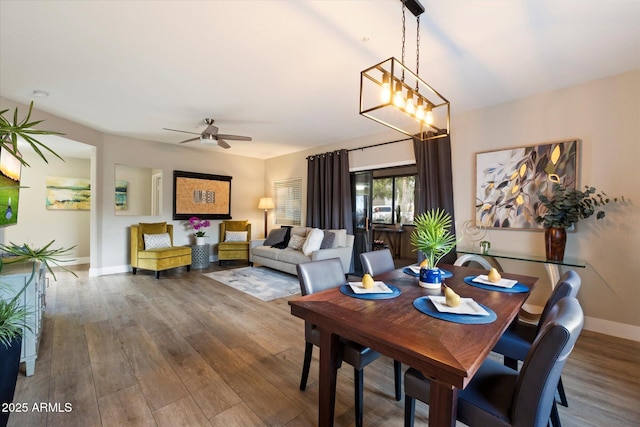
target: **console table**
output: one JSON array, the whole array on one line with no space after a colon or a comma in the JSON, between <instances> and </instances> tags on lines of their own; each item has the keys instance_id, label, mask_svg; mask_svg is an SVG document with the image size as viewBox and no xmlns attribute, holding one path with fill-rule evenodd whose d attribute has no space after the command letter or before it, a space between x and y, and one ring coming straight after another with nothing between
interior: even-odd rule
<instances>
[{"instance_id":1,"label":"console table","mask_svg":"<svg viewBox=\"0 0 640 427\"><path fill-rule=\"evenodd\" d=\"M205 244L201 245L196 245L192 246L192 260L191 267L195 269L199 269L206 268L210 266L209 253L210 255L210 244Z\"/></svg>"},{"instance_id":2,"label":"console table","mask_svg":"<svg viewBox=\"0 0 640 427\"><path fill-rule=\"evenodd\" d=\"M376 240L382 235L380 234L385 234L389 243L390 248L394 258L399 258L401 254L401 244L402 234L407 231L401 228L381 227L373 227L373 232L374 240Z\"/></svg>"},{"instance_id":3,"label":"console table","mask_svg":"<svg viewBox=\"0 0 640 427\"><path fill-rule=\"evenodd\" d=\"M529 262L542 263L544 265L550 280L552 289L554 288L559 279L561 274L560 267L563 266L582 268L586 267L585 261L570 257L566 257L561 261L556 261L548 260L543 256L510 253L508 252L489 250L487 253L483 252L478 248L463 248L457 247L456 252L464 254L474 254L489 258L499 266L500 265L497 259L508 259Z\"/></svg>"},{"instance_id":4,"label":"console table","mask_svg":"<svg viewBox=\"0 0 640 427\"><path fill-rule=\"evenodd\" d=\"M43 316L46 304L46 272L45 265L39 262L26 261L10 264L4 264L0 277L3 287L0 297L8 300L24 290L19 299L20 304L28 309L26 323L31 328L23 330L20 362L25 362L26 368L26 376L34 376L36 358L38 353L39 342L42 329Z\"/></svg>"}]
</instances>

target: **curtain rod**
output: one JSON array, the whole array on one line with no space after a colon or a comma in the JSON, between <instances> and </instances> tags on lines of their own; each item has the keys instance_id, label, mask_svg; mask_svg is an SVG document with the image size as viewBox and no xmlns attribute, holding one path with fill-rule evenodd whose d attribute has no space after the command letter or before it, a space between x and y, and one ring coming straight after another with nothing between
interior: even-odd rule
<instances>
[{"instance_id":1,"label":"curtain rod","mask_svg":"<svg viewBox=\"0 0 640 427\"><path fill-rule=\"evenodd\" d=\"M409 137L407 138L391 141L375 144L370 145L356 148L346 149L346 152L349 152L358 150L362 150L375 147L391 144L406 141L414 139L410 137ZM320 153L322 154L317 154L306 157L307 160L312 159L317 156L321 156L327 153ZM337 151L341 151L339 150L334 150Z\"/></svg>"},{"instance_id":2,"label":"curtain rod","mask_svg":"<svg viewBox=\"0 0 640 427\"><path fill-rule=\"evenodd\" d=\"M347 153L348 152L359 150L364 150L364 149L376 147L391 144L406 141L414 139L410 137L407 138L385 142L361 147L349 149L347 149Z\"/></svg>"}]
</instances>

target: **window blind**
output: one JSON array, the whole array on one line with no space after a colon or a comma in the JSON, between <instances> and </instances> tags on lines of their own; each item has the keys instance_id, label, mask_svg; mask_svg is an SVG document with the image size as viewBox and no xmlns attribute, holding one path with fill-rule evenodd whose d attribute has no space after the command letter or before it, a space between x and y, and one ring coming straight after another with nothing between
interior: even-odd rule
<instances>
[{"instance_id":1,"label":"window blind","mask_svg":"<svg viewBox=\"0 0 640 427\"><path fill-rule=\"evenodd\" d=\"M278 181L274 182L274 188L276 212L276 224L285 225L301 225L301 208L302 186L302 178L300 178Z\"/></svg>"}]
</instances>

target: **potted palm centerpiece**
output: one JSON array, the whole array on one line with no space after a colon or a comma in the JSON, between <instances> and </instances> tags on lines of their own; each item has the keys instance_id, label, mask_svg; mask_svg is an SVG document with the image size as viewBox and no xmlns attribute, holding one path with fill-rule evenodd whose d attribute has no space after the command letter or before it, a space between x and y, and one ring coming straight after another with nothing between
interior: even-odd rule
<instances>
[{"instance_id":1,"label":"potted palm centerpiece","mask_svg":"<svg viewBox=\"0 0 640 427\"><path fill-rule=\"evenodd\" d=\"M563 261L566 242L566 229L571 227L581 219L585 219L595 214L597 219L605 218L605 211L595 209L605 205L612 201L617 202L618 198L610 199L604 192L599 192L593 187L585 186L585 191L565 188L558 184L555 184L551 198L543 194L538 194L541 205L541 214L536 217L536 221L543 224L545 228L545 247L547 260L554 261Z\"/></svg>"},{"instance_id":2,"label":"potted palm centerpiece","mask_svg":"<svg viewBox=\"0 0 640 427\"><path fill-rule=\"evenodd\" d=\"M410 239L413 246L424 254L426 258L421 265L419 282L422 287L433 289L440 289L442 278L441 271L437 266L440 260L452 250L457 245L458 241L455 235L450 232L452 221L451 216L442 209L432 209L418 216L414 220L415 229L411 234Z\"/></svg>"}]
</instances>

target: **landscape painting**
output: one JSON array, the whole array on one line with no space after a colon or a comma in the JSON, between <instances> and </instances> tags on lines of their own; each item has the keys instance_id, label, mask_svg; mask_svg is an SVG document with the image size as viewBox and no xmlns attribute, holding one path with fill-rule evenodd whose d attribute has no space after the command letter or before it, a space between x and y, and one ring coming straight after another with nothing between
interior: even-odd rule
<instances>
[{"instance_id":1,"label":"landscape painting","mask_svg":"<svg viewBox=\"0 0 640 427\"><path fill-rule=\"evenodd\" d=\"M90 180L85 178L61 177L46 177L46 210L90 210Z\"/></svg>"},{"instance_id":2,"label":"landscape painting","mask_svg":"<svg viewBox=\"0 0 640 427\"><path fill-rule=\"evenodd\" d=\"M127 205L127 199L128 181L124 180L116 180L115 197L115 209L118 211L122 211L127 210L128 206Z\"/></svg>"},{"instance_id":3,"label":"landscape painting","mask_svg":"<svg viewBox=\"0 0 640 427\"><path fill-rule=\"evenodd\" d=\"M8 151L3 148L0 151L0 226L16 225L18 217L18 202L20 187L20 182L21 164L19 160Z\"/></svg>"}]
</instances>

